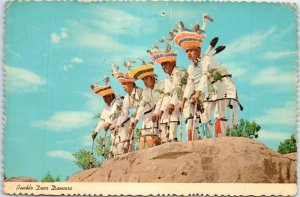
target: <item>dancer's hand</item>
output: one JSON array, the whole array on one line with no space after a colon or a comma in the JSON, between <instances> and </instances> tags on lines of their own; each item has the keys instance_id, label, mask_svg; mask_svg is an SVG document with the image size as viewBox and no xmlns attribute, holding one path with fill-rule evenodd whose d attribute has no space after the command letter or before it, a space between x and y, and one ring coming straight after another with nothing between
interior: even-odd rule
<instances>
[{"instance_id":1,"label":"dancer's hand","mask_svg":"<svg viewBox=\"0 0 300 197\"><path fill-rule=\"evenodd\" d=\"M170 116L173 112L174 110L174 105L173 104L169 104L168 108L168 112Z\"/></svg>"},{"instance_id":2,"label":"dancer's hand","mask_svg":"<svg viewBox=\"0 0 300 197\"><path fill-rule=\"evenodd\" d=\"M116 135L119 131L119 126L116 126L114 130L114 132Z\"/></svg>"},{"instance_id":3,"label":"dancer's hand","mask_svg":"<svg viewBox=\"0 0 300 197\"><path fill-rule=\"evenodd\" d=\"M128 133L130 137L133 131L133 127L129 126L131 127L128 127Z\"/></svg>"},{"instance_id":4,"label":"dancer's hand","mask_svg":"<svg viewBox=\"0 0 300 197\"><path fill-rule=\"evenodd\" d=\"M93 130L92 137L93 141L96 137L98 133L94 131Z\"/></svg>"},{"instance_id":5,"label":"dancer's hand","mask_svg":"<svg viewBox=\"0 0 300 197\"><path fill-rule=\"evenodd\" d=\"M130 125L130 127L135 128L135 127L138 122L138 120L136 119L132 121Z\"/></svg>"},{"instance_id":6,"label":"dancer's hand","mask_svg":"<svg viewBox=\"0 0 300 197\"><path fill-rule=\"evenodd\" d=\"M157 122L159 119L159 115L154 113L153 113L152 117L152 121L155 122Z\"/></svg>"},{"instance_id":7,"label":"dancer's hand","mask_svg":"<svg viewBox=\"0 0 300 197\"><path fill-rule=\"evenodd\" d=\"M194 95L191 97L192 101L193 104L201 102L200 101L200 99L201 91L196 91Z\"/></svg>"},{"instance_id":8,"label":"dancer's hand","mask_svg":"<svg viewBox=\"0 0 300 197\"><path fill-rule=\"evenodd\" d=\"M184 102L183 101L179 104L178 109L181 114L183 111L184 106Z\"/></svg>"}]
</instances>

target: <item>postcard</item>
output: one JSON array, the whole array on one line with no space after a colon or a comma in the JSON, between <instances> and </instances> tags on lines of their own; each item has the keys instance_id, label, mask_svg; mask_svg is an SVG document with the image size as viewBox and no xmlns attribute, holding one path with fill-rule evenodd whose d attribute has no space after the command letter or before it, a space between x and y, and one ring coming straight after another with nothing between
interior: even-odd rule
<instances>
[{"instance_id":1,"label":"postcard","mask_svg":"<svg viewBox=\"0 0 300 197\"><path fill-rule=\"evenodd\" d=\"M297 194L297 73L299 61L298 28L299 5L294 2L284 3L176 1L6 1L5 5L4 34L4 66L3 82L4 116L3 155L4 170L3 193L13 195L234 195L268 196L273 195L291 196Z\"/></svg>"}]
</instances>

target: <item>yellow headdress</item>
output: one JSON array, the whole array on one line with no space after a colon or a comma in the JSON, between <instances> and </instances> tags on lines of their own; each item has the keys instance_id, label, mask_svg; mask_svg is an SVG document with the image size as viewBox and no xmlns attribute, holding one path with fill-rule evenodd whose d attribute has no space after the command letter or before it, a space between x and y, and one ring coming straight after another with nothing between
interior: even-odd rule
<instances>
[{"instance_id":1,"label":"yellow headdress","mask_svg":"<svg viewBox=\"0 0 300 197\"><path fill-rule=\"evenodd\" d=\"M138 80L140 80L147 76L154 76L154 66L151 64L145 64L147 65L143 65L135 68L130 71L129 76Z\"/></svg>"},{"instance_id":2,"label":"yellow headdress","mask_svg":"<svg viewBox=\"0 0 300 197\"><path fill-rule=\"evenodd\" d=\"M135 82L135 79L131 77L126 73L120 72L118 71L119 67L117 65L113 64L112 66L112 70L111 71L113 76L121 83L131 82ZM123 65L130 71L131 69L131 61L127 61L126 63L125 61Z\"/></svg>"},{"instance_id":3,"label":"yellow headdress","mask_svg":"<svg viewBox=\"0 0 300 197\"><path fill-rule=\"evenodd\" d=\"M106 85L101 86L97 84L91 85L91 88L92 92L93 92L103 97L107 95L112 94L114 93L112 87L111 87L109 83L108 85L109 79L109 78L105 76L104 78L105 84Z\"/></svg>"}]
</instances>

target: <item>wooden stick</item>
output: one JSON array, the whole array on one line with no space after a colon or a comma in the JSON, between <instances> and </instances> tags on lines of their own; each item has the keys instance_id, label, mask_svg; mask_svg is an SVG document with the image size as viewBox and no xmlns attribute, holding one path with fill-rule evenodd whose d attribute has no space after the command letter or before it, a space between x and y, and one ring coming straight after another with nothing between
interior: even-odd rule
<instances>
[{"instance_id":1,"label":"wooden stick","mask_svg":"<svg viewBox=\"0 0 300 197\"><path fill-rule=\"evenodd\" d=\"M197 117L197 103L193 104L195 105L194 108L194 115L193 120L192 133L193 131L192 136L192 142L194 139L194 135L196 123Z\"/></svg>"}]
</instances>

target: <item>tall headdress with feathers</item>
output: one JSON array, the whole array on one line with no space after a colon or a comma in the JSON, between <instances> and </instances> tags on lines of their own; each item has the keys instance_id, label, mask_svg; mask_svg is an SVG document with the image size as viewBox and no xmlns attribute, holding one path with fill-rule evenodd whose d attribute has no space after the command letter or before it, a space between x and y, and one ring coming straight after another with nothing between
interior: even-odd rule
<instances>
[{"instance_id":1,"label":"tall headdress with feathers","mask_svg":"<svg viewBox=\"0 0 300 197\"><path fill-rule=\"evenodd\" d=\"M192 48L196 48L200 47L202 43L205 38L204 31L205 33L206 26L208 21L213 22L213 19L207 14L203 14L203 22L201 28L198 22L190 26L193 28L191 30L186 28L183 22L181 21L177 24L176 28L172 30L169 32L170 36L170 39L175 41L176 44L180 47L185 50Z\"/></svg>"},{"instance_id":2,"label":"tall headdress with feathers","mask_svg":"<svg viewBox=\"0 0 300 197\"><path fill-rule=\"evenodd\" d=\"M160 40L155 44L157 45L152 46L152 48L146 51L150 54L149 55L150 59L158 64L162 64L163 62L172 61L176 61L177 57L177 53L174 51L173 51L171 46L170 39L166 39L164 38ZM167 44L165 50L161 50L159 49L159 45L163 43Z\"/></svg>"},{"instance_id":3,"label":"tall headdress with feathers","mask_svg":"<svg viewBox=\"0 0 300 197\"><path fill-rule=\"evenodd\" d=\"M109 78L105 75L103 79L103 80L105 83L104 85L100 86L100 85L96 83L90 86L92 91L93 92L103 97L107 95L112 94L114 93L112 88L110 84L109 83Z\"/></svg>"},{"instance_id":4,"label":"tall headdress with feathers","mask_svg":"<svg viewBox=\"0 0 300 197\"><path fill-rule=\"evenodd\" d=\"M154 70L153 62L146 63L143 59L140 59L142 63L143 64L133 69L129 72L129 76L135 79L140 80L147 76L153 76L155 75Z\"/></svg>"},{"instance_id":5,"label":"tall headdress with feathers","mask_svg":"<svg viewBox=\"0 0 300 197\"><path fill-rule=\"evenodd\" d=\"M117 71L119 70L119 66L118 66L115 64L112 65L112 71L111 69L112 74L120 83L133 82L135 81L135 79L131 77L126 73L121 72ZM131 68L131 64L135 62L134 61L128 60L129 61L124 61L123 66L127 68L130 73Z\"/></svg>"}]
</instances>

